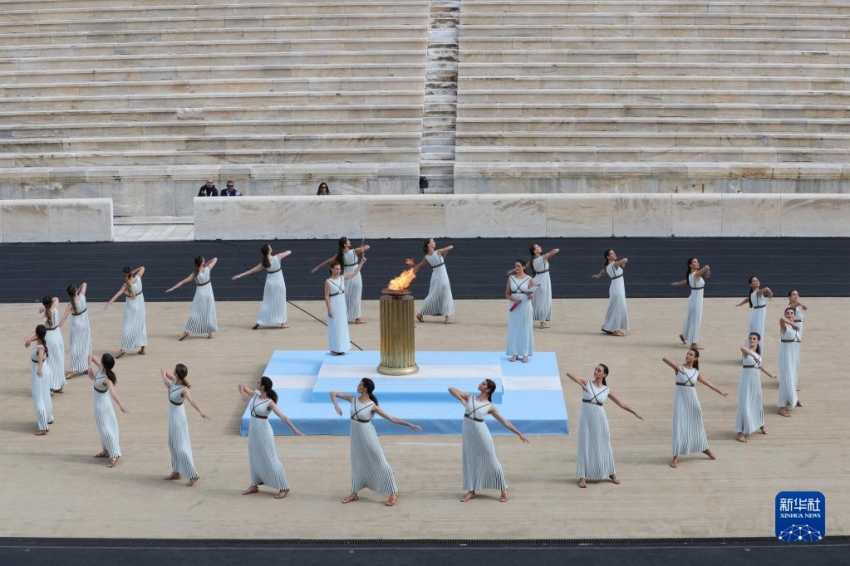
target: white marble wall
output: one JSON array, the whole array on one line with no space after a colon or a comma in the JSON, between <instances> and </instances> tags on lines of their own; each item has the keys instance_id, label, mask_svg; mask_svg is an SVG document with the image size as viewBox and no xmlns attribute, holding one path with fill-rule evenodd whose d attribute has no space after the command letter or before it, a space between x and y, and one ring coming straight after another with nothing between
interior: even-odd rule
<instances>
[{"instance_id":1,"label":"white marble wall","mask_svg":"<svg viewBox=\"0 0 850 566\"><path fill-rule=\"evenodd\" d=\"M484 237L798 237L810 236L850 237L850 195L799 194L795 195L695 194L571 194L451 195L292 197L244 197L237 199L195 198L195 237L200 240L216 239L293 239L334 238L344 234L351 238Z\"/></svg>"},{"instance_id":2,"label":"white marble wall","mask_svg":"<svg viewBox=\"0 0 850 566\"><path fill-rule=\"evenodd\" d=\"M113 241L113 208L111 199L102 198L98 199L50 199L0 200L0 234L4 243L23 242L58 242Z\"/></svg>"}]
</instances>

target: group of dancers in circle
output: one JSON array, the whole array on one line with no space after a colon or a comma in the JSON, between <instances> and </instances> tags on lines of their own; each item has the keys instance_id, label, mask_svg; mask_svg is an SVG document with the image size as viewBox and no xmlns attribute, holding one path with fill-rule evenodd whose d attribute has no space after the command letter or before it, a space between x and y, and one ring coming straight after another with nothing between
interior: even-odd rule
<instances>
[{"instance_id":1,"label":"group of dancers in circle","mask_svg":"<svg viewBox=\"0 0 850 566\"><path fill-rule=\"evenodd\" d=\"M52 395L63 393L67 378L84 373L93 381L94 412L102 449L95 457L108 459L108 468L116 465L121 455L117 419L112 400L124 414L128 412L117 393L116 360L137 347L143 356L147 342L142 278L145 267L124 267L124 281L106 308L124 294L125 300L121 346L117 356L107 353L98 358L93 355L86 297L87 284L68 285L69 304L60 320L58 297L45 296L40 311L45 317L25 341L32 363L32 395L39 437L47 434L53 421ZM682 364L662 358L675 374L671 467L678 467L679 456L702 452L715 459L707 441L696 386L699 382L721 395L728 396L699 373L699 337L705 282L711 275L709 265L701 266L697 258L688 258L685 278L671 284L691 288L680 340L690 347ZM342 416L339 399L350 403L352 489L342 503L354 502L364 487L389 496L386 505L393 506L400 496L391 467L384 456L372 420L376 415L419 432L421 427L388 414L379 404L372 379L362 378L355 394L331 392L334 409ZM462 468L465 503L484 489L499 489L501 502L508 501L508 486L484 417L491 416L526 443L528 439L496 409L491 400L496 384L484 379L473 394L451 388L447 391L464 406ZM551 324L552 298L548 260L559 252L558 248L544 253L539 245L531 245L529 261L518 259L509 273L505 296L509 300L507 360L527 362L533 353L533 328L535 320L543 330ZM609 368L599 363L590 380L569 371L566 376L582 388L576 477L583 489L589 480L609 479L618 485L604 404L608 399L640 420L644 418L612 393L607 383ZM261 484L276 490L276 498L286 497L290 488L276 450L269 415L273 413L299 437L300 429L279 410L270 377L260 377L254 389L239 384L239 395L250 408L249 453L251 484L242 494L257 493ZM758 431L765 433L760 373L776 378L763 367L766 306L773 292L751 276L748 296L736 306L750 305L749 332L743 347L735 428L739 442ZM360 308L361 276L368 244L352 249L349 239L341 237L337 254L312 269L329 268L330 276L324 283L330 355L344 355L350 347L348 323L365 324ZM190 394L187 366L178 363L172 371L163 369L160 375L169 399L169 444L173 471L165 480L187 479L190 487L200 479L194 465L184 404L186 400L205 419L209 419ZM797 389L805 306L796 290L790 291L788 305L780 319L779 388L779 414L788 417L799 404ZM255 327L287 328L286 289L280 262L291 254L290 250L275 254L269 243L261 247L262 261L255 267L234 276L234 280L265 270L266 276L263 299ZM196 334L211 338L218 328L210 274L218 260L196 257L192 274L165 291L170 292L194 281L196 288L189 316L179 341ZM444 258L454 247L438 248L432 238L423 242L424 258L412 268L417 271L427 263L433 268L429 291L416 317L421 323L426 315L443 317L446 324L453 323L454 304ZM629 329L623 268L629 261L610 249L604 252L605 267L591 277L610 276L609 303L601 331L620 337ZM69 369L66 373L61 326L71 316Z\"/></svg>"}]
</instances>

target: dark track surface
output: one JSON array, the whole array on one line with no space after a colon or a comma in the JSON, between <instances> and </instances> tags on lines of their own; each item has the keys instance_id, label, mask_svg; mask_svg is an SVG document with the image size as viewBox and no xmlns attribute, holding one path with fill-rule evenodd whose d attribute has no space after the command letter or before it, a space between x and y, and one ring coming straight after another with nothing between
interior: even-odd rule
<instances>
[{"instance_id":1,"label":"dark track surface","mask_svg":"<svg viewBox=\"0 0 850 566\"><path fill-rule=\"evenodd\" d=\"M627 297L686 297L688 290L669 286L672 281L684 278L687 257L694 256L713 267L705 297L746 297L748 276L756 275L778 295L784 295L793 287L799 288L802 296L850 296L850 239L814 238L662 238L595 238L587 239L536 239L546 252L556 246L562 251L550 263L555 298L607 298L608 278L593 281L589 276L601 269L604 249L611 248L630 260L625 270ZM105 301L118 290L122 282L121 267L145 265L144 289L146 301L191 300L194 291L191 285L167 295L163 291L192 272L193 258L199 254L220 259L212 275L217 300L261 300L262 273L258 279L229 280L231 276L259 263L261 241L240 241L178 242L156 242L37 244L0 244L0 302L34 302L47 293L66 299L65 288L70 283L89 282L88 300ZM535 239L439 239L437 246L455 245L446 260L455 299L502 298L508 271L516 258L528 259L528 247ZM321 300L326 270L310 275L310 269L336 252L336 241L324 240L272 241L274 251L293 250L293 254L282 262L289 300ZM404 269L404 258L422 259L421 239L370 240L369 262L364 269L364 299L377 299L388 281ZM412 287L417 299L426 296L431 270L425 267Z\"/></svg>"},{"instance_id":2,"label":"dark track surface","mask_svg":"<svg viewBox=\"0 0 850 566\"><path fill-rule=\"evenodd\" d=\"M491 542L425 541L397 542L379 541L195 541L165 541L14 539L0 539L0 562L6 566L30 566L43 564L73 566L119 563L123 566L174 565L184 566L192 562L212 566L221 566L239 563L254 564L289 564L308 565L329 564L355 566L394 565L415 566L448 565L477 566L509 565L560 566L567 564L592 564L596 566L668 566L672 564L742 566L772 563L826 565L845 564L850 541L844 537L828 538L819 543L802 545L776 542L771 539L729 539L641 541L497 541Z\"/></svg>"}]
</instances>

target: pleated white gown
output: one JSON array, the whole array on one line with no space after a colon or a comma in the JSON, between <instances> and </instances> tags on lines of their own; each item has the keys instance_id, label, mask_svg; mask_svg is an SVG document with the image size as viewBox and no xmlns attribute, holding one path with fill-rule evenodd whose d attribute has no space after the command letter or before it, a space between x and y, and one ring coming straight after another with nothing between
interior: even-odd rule
<instances>
[{"instance_id":1,"label":"pleated white gown","mask_svg":"<svg viewBox=\"0 0 850 566\"><path fill-rule=\"evenodd\" d=\"M431 254L424 257L432 268L432 272L430 281L428 294L423 301L420 311L421 315L442 316L453 316L455 309L451 288L444 257L436 251Z\"/></svg>"},{"instance_id":2,"label":"pleated white gown","mask_svg":"<svg viewBox=\"0 0 850 566\"><path fill-rule=\"evenodd\" d=\"M172 471L190 479L199 477L194 466L187 418L184 405L185 398L181 395L185 386L173 384L169 386L168 394L169 402L169 424L168 439L172 465Z\"/></svg>"},{"instance_id":3,"label":"pleated white gown","mask_svg":"<svg viewBox=\"0 0 850 566\"><path fill-rule=\"evenodd\" d=\"M251 410L251 418L249 428L249 447L250 485L254 486L265 485L278 491L289 489L283 466L277 454L271 425L268 421L270 399L260 399L260 391L256 391L249 403Z\"/></svg>"},{"instance_id":4,"label":"pleated white gown","mask_svg":"<svg viewBox=\"0 0 850 566\"><path fill-rule=\"evenodd\" d=\"M347 313L346 308L345 297L347 293L346 280L341 276L336 279L328 279L327 281L330 287L329 300L330 305L333 316L326 317L329 348L331 352L346 352L350 350L350 336L346 316Z\"/></svg>"},{"instance_id":5,"label":"pleated white gown","mask_svg":"<svg viewBox=\"0 0 850 566\"><path fill-rule=\"evenodd\" d=\"M52 382L51 370L46 358L42 366L42 376L38 377L38 350L44 347L40 345L36 345L30 352L31 366L31 392L32 398L38 430L48 430L51 418L52 404L50 397L50 390Z\"/></svg>"},{"instance_id":6,"label":"pleated white gown","mask_svg":"<svg viewBox=\"0 0 850 566\"><path fill-rule=\"evenodd\" d=\"M614 263L609 263L606 267L606 271L611 279L609 290L609 302L602 328L606 332L614 332L620 330L624 331L629 329L628 317L626 306L626 297L623 273L624 273L623 267L614 267Z\"/></svg>"},{"instance_id":7,"label":"pleated white gown","mask_svg":"<svg viewBox=\"0 0 850 566\"><path fill-rule=\"evenodd\" d=\"M738 389L738 405L735 420L735 432L750 435L759 430L764 424L763 396L760 375L760 368L762 361L759 355L754 356L744 355L742 359L742 367Z\"/></svg>"},{"instance_id":8,"label":"pleated white gown","mask_svg":"<svg viewBox=\"0 0 850 566\"><path fill-rule=\"evenodd\" d=\"M69 335L70 347L70 371L77 373L87 372L88 368L88 357L92 352L92 347L89 317L87 310L87 301L85 296L80 294L76 302L76 314L72 309L71 316L71 323Z\"/></svg>"},{"instance_id":9,"label":"pleated white gown","mask_svg":"<svg viewBox=\"0 0 850 566\"><path fill-rule=\"evenodd\" d=\"M799 341L797 344L798 351L797 356L797 372L798 382L799 384L800 373L801 351L801 346L803 333L804 323L804 318L805 318L803 310L801 307L797 307L795 311L795 323L799 328L798 332L799 336Z\"/></svg>"},{"instance_id":10,"label":"pleated white gown","mask_svg":"<svg viewBox=\"0 0 850 566\"><path fill-rule=\"evenodd\" d=\"M356 275L346 280L346 290L345 299L347 311L347 321L353 321L361 317L362 283L362 278L359 272ZM359 258L354 250L348 250L343 257L343 274L353 272L357 267L359 263Z\"/></svg>"},{"instance_id":11,"label":"pleated white gown","mask_svg":"<svg viewBox=\"0 0 850 566\"><path fill-rule=\"evenodd\" d=\"M532 260L532 264L535 274L533 279L536 289L532 299L533 313L533 320L536 322L550 322L552 313L552 294L551 281L549 271L549 262L545 260L543 256L539 256Z\"/></svg>"},{"instance_id":12,"label":"pleated white gown","mask_svg":"<svg viewBox=\"0 0 850 566\"><path fill-rule=\"evenodd\" d=\"M203 335L218 331L214 293L211 284L211 269L205 268L200 271L195 279L196 285L196 289L191 308L190 314L185 325L184 332L195 335Z\"/></svg>"},{"instance_id":13,"label":"pleated white gown","mask_svg":"<svg viewBox=\"0 0 850 566\"><path fill-rule=\"evenodd\" d=\"M280 259L276 256L272 256L270 260L270 267L266 269L266 277L262 302L256 323L262 326L280 326L287 321L286 287L282 272Z\"/></svg>"},{"instance_id":14,"label":"pleated white gown","mask_svg":"<svg viewBox=\"0 0 850 566\"><path fill-rule=\"evenodd\" d=\"M759 297L756 292L750 292L750 299L752 303L751 312L748 319L748 334L744 341L744 347L748 347L750 333L755 332L761 336L761 346L762 350L761 355L763 359L765 355L765 346L767 341L765 334L765 325L767 310L766 310L768 298L764 296Z\"/></svg>"},{"instance_id":15,"label":"pleated white gown","mask_svg":"<svg viewBox=\"0 0 850 566\"><path fill-rule=\"evenodd\" d=\"M496 489L503 490L508 488L502 467L496 456L495 449L492 436L484 420L493 406L490 402L481 402L476 400L474 395L470 395L465 407L462 429L462 446L463 490L468 491L478 491L482 489Z\"/></svg>"},{"instance_id":16,"label":"pleated white gown","mask_svg":"<svg viewBox=\"0 0 850 566\"><path fill-rule=\"evenodd\" d=\"M531 277L520 280L514 276L510 276L509 283L512 297L522 299L513 311L509 309L517 303L508 302L508 328L506 354L510 356L516 355L521 357L533 355L534 343L532 303L525 294L532 286L533 281Z\"/></svg>"},{"instance_id":17,"label":"pleated white gown","mask_svg":"<svg viewBox=\"0 0 850 566\"><path fill-rule=\"evenodd\" d=\"M136 296L131 298L125 291L125 306L123 318L123 328L121 342L121 349L126 351L145 346L147 342L146 325L146 311L143 293L142 278L136 275L136 280L132 285L132 289Z\"/></svg>"},{"instance_id":18,"label":"pleated white gown","mask_svg":"<svg viewBox=\"0 0 850 566\"><path fill-rule=\"evenodd\" d=\"M350 452L352 487L352 494L366 488L381 494L389 495L398 492L393 472L383 453L375 428L372 422L374 416L372 412L373 402L361 404L355 396L351 404L350 419Z\"/></svg>"},{"instance_id":19,"label":"pleated white gown","mask_svg":"<svg viewBox=\"0 0 850 566\"><path fill-rule=\"evenodd\" d=\"M797 391L799 360L799 332L786 325L784 331L780 333L780 345L778 358L779 374L779 393L777 406L793 409L798 401Z\"/></svg>"},{"instance_id":20,"label":"pleated white gown","mask_svg":"<svg viewBox=\"0 0 850 566\"><path fill-rule=\"evenodd\" d=\"M112 458L122 456L119 441L119 431L117 419L112 399L105 381L108 379L101 368L95 376L93 397L94 405L94 415L101 442L102 448Z\"/></svg>"},{"instance_id":21,"label":"pleated white gown","mask_svg":"<svg viewBox=\"0 0 850 566\"><path fill-rule=\"evenodd\" d=\"M582 393L582 406L580 418L577 457L576 477L590 479L605 479L616 473L614 463L613 451L611 446L609 425L603 405L607 399L610 391L608 387L596 388L592 382L588 382Z\"/></svg>"},{"instance_id":22,"label":"pleated white gown","mask_svg":"<svg viewBox=\"0 0 850 566\"><path fill-rule=\"evenodd\" d=\"M698 370L694 368L689 369L680 365L676 377L676 383L673 412L672 455L683 455L702 452L708 449L708 444L703 422L701 406L698 399L695 386L698 378Z\"/></svg>"},{"instance_id":23,"label":"pleated white gown","mask_svg":"<svg viewBox=\"0 0 850 566\"><path fill-rule=\"evenodd\" d=\"M699 282L696 281L695 273L691 272L688 276L688 284L691 290L687 303L687 308L686 317L683 323L682 331L682 335L686 342L691 344L695 344L699 342L699 333L703 311L703 300L705 284L705 279L701 277Z\"/></svg>"},{"instance_id":24,"label":"pleated white gown","mask_svg":"<svg viewBox=\"0 0 850 566\"><path fill-rule=\"evenodd\" d=\"M45 339L49 354L45 363L49 363L51 375L51 389L56 390L63 389L66 383L64 363L65 359L64 342L62 335L61 329L58 325L59 321L59 313L58 308L52 307L49 311L45 313L49 324Z\"/></svg>"}]
</instances>

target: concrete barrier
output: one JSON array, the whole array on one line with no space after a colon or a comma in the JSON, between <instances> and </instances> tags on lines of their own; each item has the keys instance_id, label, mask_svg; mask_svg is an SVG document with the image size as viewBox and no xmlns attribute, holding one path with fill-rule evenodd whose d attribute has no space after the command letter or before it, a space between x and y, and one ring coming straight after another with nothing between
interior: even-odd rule
<instances>
[{"instance_id":1,"label":"concrete barrier","mask_svg":"<svg viewBox=\"0 0 850 566\"><path fill-rule=\"evenodd\" d=\"M199 240L224 239L316 239L335 238L343 234L351 238L484 237L850 237L850 194L649 194L623 193L619 194L557 194L332 196L196 198L194 203L195 237Z\"/></svg>"},{"instance_id":2,"label":"concrete barrier","mask_svg":"<svg viewBox=\"0 0 850 566\"><path fill-rule=\"evenodd\" d=\"M50 199L0 200L0 240L4 243L31 242L64 242L113 241L113 213L112 200L107 198L93 198L91 199Z\"/></svg>"}]
</instances>

